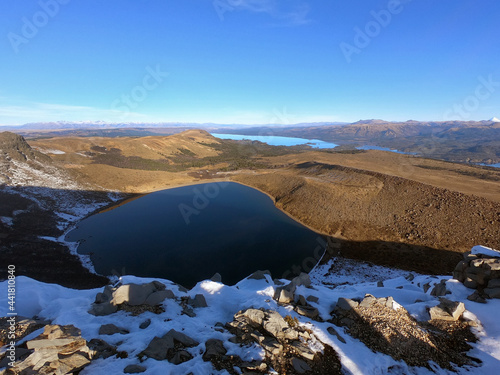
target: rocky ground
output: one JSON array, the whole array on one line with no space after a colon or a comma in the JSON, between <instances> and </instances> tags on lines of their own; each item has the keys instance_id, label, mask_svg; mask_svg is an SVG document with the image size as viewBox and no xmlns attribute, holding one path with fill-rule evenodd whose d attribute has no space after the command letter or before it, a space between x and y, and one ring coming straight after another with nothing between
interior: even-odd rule
<instances>
[{"instance_id":1,"label":"rocky ground","mask_svg":"<svg viewBox=\"0 0 500 375\"><path fill-rule=\"evenodd\" d=\"M371 273L369 264L363 264L336 287L327 281L332 276L327 270L334 267L335 260L310 272L313 280L305 273L291 281L273 279L268 271L258 271L231 287L223 284L217 274L210 280L201 281L191 291L169 281L124 276L117 283L98 289L76 291L22 277L16 281L17 298L14 310L19 314L12 325L9 317L0 319L0 339L4 345L0 360L0 374L43 373L118 374L122 373L229 374L434 374L496 374L500 361L500 326L492 313L500 307L500 299L472 301L466 298L473 290L448 277L418 275L374 266ZM500 264L500 255L487 256L481 248L477 257L493 264ZM7 315L7 293L2 293L0 299L0 315ZM10 346L9 331L16 331L15 346ZM6 289L8 284L3 281L0 290Z\"/></svg>"}]
</instances>

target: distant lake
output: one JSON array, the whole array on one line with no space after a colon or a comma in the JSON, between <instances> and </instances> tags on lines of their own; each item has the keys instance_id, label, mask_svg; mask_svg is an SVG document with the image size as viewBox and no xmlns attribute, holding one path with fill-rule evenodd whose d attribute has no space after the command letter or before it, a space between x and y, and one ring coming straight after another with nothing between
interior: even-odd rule
<instances>
[{"instance_id":1,"label":"distant lake","mask_svg":"<svg viewBox=\"0 0 500 375\"><path fill-rule=\"evenodd\" d=\"M224 284L233 284L259 269L269 269L274 277L281 278L286 271L301 265L309 257L323 253L322 241L319 235L297 222L275 207L271 198L257 190L236 183L222 182L187 186L155 192L131 201L115 208L89 217L80 222L77 227L66 236L67 241L82 241L77 251L82 254L89 254L97 272L104 275L118 274L165 278L189 287L220 272ZM309 258L309 270L314 266Z\"/></svg>"},{"instance_id":2,"label":"distant lake","mask_svg":"<svg viewBox=\"0 0 500 375\"><path fill-rule=\"evenodd\" d=\"M250 135L228 134L224 134L210 133L215 137L223 139L240 140L244 140L259 141L274 146L289 146L304 145L308 145L314 148L318 148L322 149L329 148L334 148L338 146L337 144L327 142L315 139L308 139L291 137L273 136L272 135L266 136Z\"/></svg>"}]
</instances>

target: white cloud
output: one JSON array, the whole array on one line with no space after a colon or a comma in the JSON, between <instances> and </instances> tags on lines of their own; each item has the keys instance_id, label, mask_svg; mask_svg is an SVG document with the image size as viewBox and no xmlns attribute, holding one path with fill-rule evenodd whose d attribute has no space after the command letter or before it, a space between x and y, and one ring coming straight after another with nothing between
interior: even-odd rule
<instances>
[{"instance_id":1,"label":"white cloud","mask_svg":"<svg viewBox=\"0 0 500 375\"><path fill-rule=\"evenodd\" d=\"M227 0L229 5L235 10L244 10L259 13L266 13L280 22L274 23L270 26L298 26L306 24L310 22L308 18L310 9L308 4L301 0L290 1L268 0Z\"/></svg>"}]
</instances>

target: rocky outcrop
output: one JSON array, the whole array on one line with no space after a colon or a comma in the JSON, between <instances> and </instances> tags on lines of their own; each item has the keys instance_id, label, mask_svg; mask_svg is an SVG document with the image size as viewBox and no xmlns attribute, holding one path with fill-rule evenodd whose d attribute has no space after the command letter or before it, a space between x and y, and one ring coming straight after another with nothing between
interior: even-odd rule
<instances>
[{"instance_id":1,"label":"rocky outcrop","mask_svg":"<svg viewBox=\"0 0 500 375\"><path fill-rule=\"evenodd\" d=\"M14 366L4 371L3 374L51 374L60 375L78 372L90 363L96 352L90 349L85 339L81 337L80 330L71 325L64 326L54 325L47 325L42 334L26 343L27 352L25 358L16 361Z\"/></svg>"},{"instance_id":2,"label":"rocky outcrop","mask_svg":"<svg viewBox=\"0 0 500 375\"><path fill-rule=\"evenodd\" d=\"M477 290L469 296L469 300L477 302L484 302L488 298L500 298L500 252L480 246L475 246L471 252L464 253L464 259L458 263L453 273L453 278L458 280L468 288Z\"/></svg>"},{"instance_id":3,"label":"rocky outcrop","mask_svg":"<svg viewBox=\"0 0 500 375\"><path fill-rule=\"evenodd\" d=\"M127 284L116 287L106 286L102 292L97 294L95 300L89 312L94 315L98 316L111 314L119 310L125 310L137 314L146 311L159 312L163 311L158 307L166 298L175 298L174 293L170 290L166 289L165 285L157 281L145 284Z\"/></svg>"},{"instance_id":4,"label":"rocky outcrop","mask_svg":"<svg viewBox=\"0 0 500 375\"><path fill-rule=\"evenodd\" d=\"M309 371L317 371L314 373L329 373L333 374L340 373L340 364L338 356L332 348L318 340L311 331L299 325L297 320L292 319L288 316L286 320L277 311L261 309L249 309L241 311L234 315L234 320L226 324L226 328L235 336L230 341L244 345L254 343L262 347L265 353L265 367L273 367L278 373L297 374L305 373Z\"/></svg>"}]
</instances>

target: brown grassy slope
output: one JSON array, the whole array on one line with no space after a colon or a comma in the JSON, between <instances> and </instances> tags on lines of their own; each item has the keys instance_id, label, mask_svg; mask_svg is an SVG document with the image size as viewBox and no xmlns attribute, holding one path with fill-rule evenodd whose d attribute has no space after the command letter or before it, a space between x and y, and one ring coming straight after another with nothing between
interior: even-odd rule
<instances>
[{"instance_id":1,"label":"brown grassy slope","mask_svg":"<svg viewBox=\"0 0 500 375\"><path fill-rule=\"evenodd\" d=\"M336 165L309 162L297 164L279 172L256 175L235 175L234 180L253 186L268 193L276 199L276 205L307 225L332 237L331 244L335 249L339 248L343 255L423 272L438 273L449 272L460 258L459 254L478 244L500 248L500 204L487 199L449 190L394 176Z\"/></svg>"},{"instance_id":2,"label":"brown grassy slope","mask_svg":"<svg viewBox=\"0 0 500 375\"><path fill-rule=\"evenodd\" d=\"M189 130L181 133L169 136L152 136L136 138L132 137L111 138L99 137L79 138L81 137L61 137L39 140L30 140L29 144L43 152L45 151L50 154L50 150L60 150L65 152L70 155L53 155L55 160L68 161L77 161L81 163L85 163L86 159L80 155L79 159L69 158L76 153L95 152L94 146L104 147L108 150L113 148L120 149L124 156L137 156L145 159L160 160L166 157L171 156L181 155L184 149L198 157L215 156L219 154L214 149L203 144L204 143L218 143L216 139L207 132L202 130Z\"/></svg>"}]
</instances>

